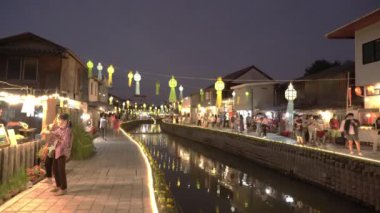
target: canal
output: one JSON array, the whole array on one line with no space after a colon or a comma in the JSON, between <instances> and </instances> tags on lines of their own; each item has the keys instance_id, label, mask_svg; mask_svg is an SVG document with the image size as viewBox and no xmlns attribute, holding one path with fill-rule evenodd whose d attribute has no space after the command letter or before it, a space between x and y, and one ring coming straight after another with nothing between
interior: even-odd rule
<instances>
[{"instance_id":1,"label":"canal","mask_svg":"<svg viewBox=\"0 0 380 213\"><path fill-rule=\"evenodd\" d=\"M159 125L143 125L133 131L134 137L146 145L150 153L159 164L160 169L165 173L166 181L180 210L187 212L221 213L226 212L370 212L370 210L340 196L312 185L301 182L282 174L249 161L207 146L185 139L162 133Z\"/></svg>"}]
</instances>

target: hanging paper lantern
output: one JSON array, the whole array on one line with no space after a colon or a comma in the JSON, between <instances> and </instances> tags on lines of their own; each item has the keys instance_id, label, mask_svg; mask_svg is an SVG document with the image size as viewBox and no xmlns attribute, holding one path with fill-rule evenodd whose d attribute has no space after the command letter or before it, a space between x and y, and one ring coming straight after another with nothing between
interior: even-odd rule
<instances>
[{"instance_id":1,"label":"hanging paper lantern","mask_svg":"<svg viewBox=\"0 0 380 213\"><path fill-rule=\"evenodd\" d=\"M183 98L183 91L184 89L182 85L179 86L180 96L180 100L184 99Z\"/></svg>"},{"instance_id":2,"label":"hanging paper lantern","mask_svg":"<svg viewBox=\"0 0 380 213\"><path fill-rule=\"evenodd\" d=\"M137 70L136 73L134 75L134 79L136 83L135 94L136 95L140 95L140 86L141 76L138 72Z\"/></svg>"},{"instance_id":3,"label":"hanging paper lantern","mask_svg":"<svg viewBox=\"0 0 380 213\"><path fill-rule=\"evenodd\" d=\"M158 96L159 95L160 87L160 83L158 80L156 83L156 95Z\"/></svg>"},{"instance_id":4,"label":"hanging paper lantern","mask_svg":"<svg viewBox=\"0 0 380 213\"><path fill-rule=\"evenodd\" d=\"M358 96L362 96L362 91L360 87L355 87L355 94Z\"/></svg>"},{"instance_id":5,"label":"hanging paper lantern","mask_svg":"<svg viewBox=\"0 0 380 213\"><path fill-rule=\"evenodd\" d=\"M107 68L108 76L108 83L109 87L112 87L112 83L113 77L114 69L113 65L111 65Z\"/></svg>"},{"instance_id":6,"label":"hanging paper lantern","mask_svg":"<svg viewBox=\"0 0 380 213\"><path fill-rule=\"evenodd\" d=\"M90 59L87 63L88 73L88 77L91 78L92 76L92 70L94 65L92 61Z\"/></svg>"},{"instance_id":7,"label":"hanging paper lantern","mask_svg":"<svg viewBox=\"0 0 380 213\"><path fill-rule=\"evenodd\" d=\"M199 101L203 102L204 100L204 91L201 87L200 92L200 98L201 100Z\"/></svg>"},{"instance_id":8,"label":"hanging paper lantern","mask_svg":"<svg viewBox=\"0 0 380 213\"><path fill-rule=\"evenodd\" d=\"M217 93L216 105L217 107L221 107L222 103L222 92L225 87L225 85L221 77L218 77L216 83L215 81L215 86L214 86Z\"/></svg>"},{"instance_id":9,"label":"hanging paper lantern","mask_svg":"<svg viewBox=\"0 0 380 213\"><path fill-rule=\"evenodd\" d=\"M174 77L173 75L172 77L169 81L169 87L171 88L169 98L169 102L171 103L176 102L177 99L175 89L177 85L177 82L175 78Z\"/></svg>"},{"instance_id":10,"label":"hanging paper lantern","mask_svg":"<svg viewBox=\"0 0 380 213\"><path fill-rule=\"evenodd\" d=\"M101 63L98 63L97 67L98 73L98 80L102 80L102 73L103 67Z\"/></svg>"},{"instance_id":11,"label":"hanging paper lantern","mask_svg":"<svg viewBox=\"0 0 380 213\"><path fill-rule=\"evenodd\" d=\"M129 71L128 76L128 86L131 87L132 85L132 81L134 76L133 71Z\"/></svg>"},{"instance_id":12,"label":"hanging paper lantern","mask_svg":"<svg viewBox=\"0 0 380 213\"><path fill-rule=\"evenodd\" d=\"M130 101L128 100L127 99L126 103L128 110L130 106Z\"/></svg>"},{"instance_id":13,"label":"hanging paper lantern","mask_svg":"<svg viewBox=\"0 0 380 213\"><path fill-rule=\"evenodd\" d=\"M111 95L109 98L109 104L112 105L113 103L113 97Z\"/></svg>"},{"instance_id":14,"label":"hanging paper lantern","mask_svg":"<svg viewBox=\"0 0 380 213\"><path fill-rule=\"evenodd\" d=\"M146 110L146 104L144 102L143 107L143 109Z\"/></svg>"}]
</instances>

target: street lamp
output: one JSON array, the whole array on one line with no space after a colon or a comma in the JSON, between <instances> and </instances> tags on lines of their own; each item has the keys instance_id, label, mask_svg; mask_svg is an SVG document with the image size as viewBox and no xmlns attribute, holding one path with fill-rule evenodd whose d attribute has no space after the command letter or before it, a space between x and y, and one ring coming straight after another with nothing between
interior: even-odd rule
<instances>
[{"instance_id":1,"label":"street lamp","mask_svg":"<svg viewBox=\"0 0 380 213\"><path fill-rule=\"evenodd\" d=\"M134 81L136 82L135 95L140 95L140 86L141 76L138 72L137 70L136 73L134 75Z\"/></svg>"},{"instance_id":2,"label":"street lamp","mask_svg":"<svg viewBox=\"0 0 380 213\"><path fill-rule=\"evenodd\" d=\"M183 91L184 89L182 85L179 86L180 96L180 100L184 99L183 98Z\"/></svg>"},{"instance_id":3,"label":"street lamp","mask_svg":"<svg viewBox=\"0 0 380 213\"><path fill-rule=\"evenodd\" d=\"M97 67L98 73L98 80L102 80L102 73L103 67L101 63L98 63Z\"/></svg>"},{"instance_id":4,"label":"street lamp","mask_svg":"<svg viewBox=\"0 0 380 213\"><path fill-rule=\"evenodd\" d=\"M115 70L114 69L113 65L111 65L107 68L108 76L108 84L110 88L112 86L113 74Z\"/></svg>"},{"instance_id":5,"label":"street lamp","mask_svg":"<svg viewBox=\"0 0 380 213\"><path fill-rule=\"evenodd\" d=\"M217 94L216 105L218 108L221 107L222 103L222 92L225 87L225 85L221 77L218 77L216 82L214 86Z\"/></svg>"},{"instance_id":6,"label":"street lamp","mask_svg":"<svg viewBox=\"0 0 380 213\"><path fill-rule=\"evenodd\" d=\"M169 102L172 103L176 102L177 99L175 89L177 86L177 82L175 78L174 77L173 75L169 81L169 87L171 88L169 98Z\"/></svg>"},{"instance_id":7,"label":"street lamp","mask_svg":"<svg viewBox=\"0 0 380 213\"><path fill-rule=\"evenodd\" d=\"M288 119L288 131L292 132L293 130L293 122L294 108L294 102L293 102L297 97L297 92L294 88L292 84L291 82L285 92L285 97L288 101L287 111Z\"/></svg>"},{"instance_id":8,"label":"street lamp","mask_svg":"<svg viewBox=\"0 0 380 213\"><path fill-rule=\"evenodd\" d=\"M89 78L92 77L92 70L94 65L92 61L90 59L87 63L88 72L88 76Z\"/></svg>"}]
</instances>

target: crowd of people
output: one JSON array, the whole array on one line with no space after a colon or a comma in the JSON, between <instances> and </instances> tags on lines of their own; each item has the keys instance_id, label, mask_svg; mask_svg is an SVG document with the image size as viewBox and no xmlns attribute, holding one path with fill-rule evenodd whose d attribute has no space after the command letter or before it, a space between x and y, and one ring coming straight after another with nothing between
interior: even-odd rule
<instances>
[{"instance_id":1,"label":"crowd of people","mask_svg":"<svg viewBox=\"0 0 380 213\"><path fill-rule=\"evenodd\" d=\"M338 144L344 144L348 147L350 154L354 154L353 149L353 144L355 143L358 155L362 155L358 135L360 124L358 120L353 118L353 114L349 112L344 119L340 121L335 113L328 123L323 120L321 115L308 115L306 114L294 116L293 136L298 144L305 144L313 146L319 146L327 144L325 143ZM248 131L255 132L257 136L266 138L268 132L273 132L281 134L282 132L286 132L286 123L283 119L275 118L268 118L264 113L259 113L253 116L249 114L245 116L235 111L236 112L213 114L211 113L197 114L195 124L198 126L208 128L229 128L235 131L240 132ZM173 116L173 122L178 123L191 124L190 114L187 114L183 116ZM293 135L287 135L291 137Z\"/></svg>"},{"instance_id":2,"label":"crowd of people","mask_svg":"<svg viewBox=\"0 0 380 213\"><path fill-rule=\"evenodd\" d=\"M220 128L229 128L234 130L238 132L249 131L256 131L257 135L262 137L266 137L267 132L275 127L275 120L269 119L266 115L259 113L252 117L249 113L247 116L243 116L243 114L236 112L230 112L228 113L210 114L206 113L202 115L203 114L197 114L197 123L196 121L197 126L205 127Z\"/></svg>"},{"instance_id":3,"label":"crowd of people","mask_svg":"<svg viewBox=\"0 0 380 213\"><path fill-rule=\"evenodd\" d=\"M333 144L340 143L347 143L350 153L353 154L353 143L355 143L357 149L358 155L362 155L360 148L359 136L359 128L360 124L358 120L354 118L353 113L348 113L342 121L339 121L338 117L335 113L330 120L328 124L325 124L320 115L315 116L311 115L296 115L294 121L294 132L297 143L302 144L308 144L317 146L326 143L327 141Z\"/></svg>"}]
</instances>

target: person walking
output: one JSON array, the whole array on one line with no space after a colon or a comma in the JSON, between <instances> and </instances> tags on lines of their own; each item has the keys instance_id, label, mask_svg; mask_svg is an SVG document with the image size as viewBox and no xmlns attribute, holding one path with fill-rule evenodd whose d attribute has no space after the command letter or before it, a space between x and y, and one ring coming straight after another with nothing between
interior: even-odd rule
<instances>
[{"instance_id":1,"label":"person walking","mask_svg":"<svg viewBox=\"0 0 380 213\"><path fill-rule=\"evenodd\" d=\"M360 145L360 142L358 136L358 129L360 124L358 120L356 119L354 119L354 117L353 113L348 113L345 118L344 122L341 123L341 127L340 128L341 132L344 132L344 134L348 142L349 151L352 156L354 154L353 149L353 142L355 142L357 150L359 156L362 156Z\"/></svg>"},{"instance_id":2,"label":"person walking","mask_svg":"<svg viewBox=\"0 0 380 213\"><path fill-rule=\"evenodd\" d=\"M239 120L240 132L243 132L245 130L244 125L244 119L242 114L239 115Z\"/></svg>"},{"instance_id":3,"label":"person walking","mask_svg":"<svg viewBox=\"0 0 380 213\"><path fill-rule=\"evenodd\" d=\"M119 117L120 116L116 115L113 121L113 125L114 135L119 135L120 127L120 122Z\"/></svg>"},{"instance_id":4,"label":"person walking","mask_svg":"<svg viewBox=\"0 0 380 213\"><path fill-rule=\"evenodd\" d=\"M104 114L100 119L100 124L99 126L100 130L103 140L108 140L106 139L107 125L107 120Z\"/></svg>"},{"instance_id":5,"label":"person walking","mask_svg":"<svg viewBox=\"0 0 380 213\"><path fill-rule=\"evenodd\" d=\"M295 118L294 123L294 130L296 138L297 143L303 145L301 144L305 144L304 143L302 135L302 120L298 114Z\"/></svg>"},{"instance_id":6,"label":"person walking","mask_svg":"<svg viewBox=\"0 0 380 213\"><path fill-rule=\"evenodd\" d=\"M331 143L335 144L336 142L336 138L341 137L341 134L339 130L340 126L340 123L338 119L336 114L334 114L332 118L331 118L329 122L330 132Z\"/></svg>"}]
</instances>

